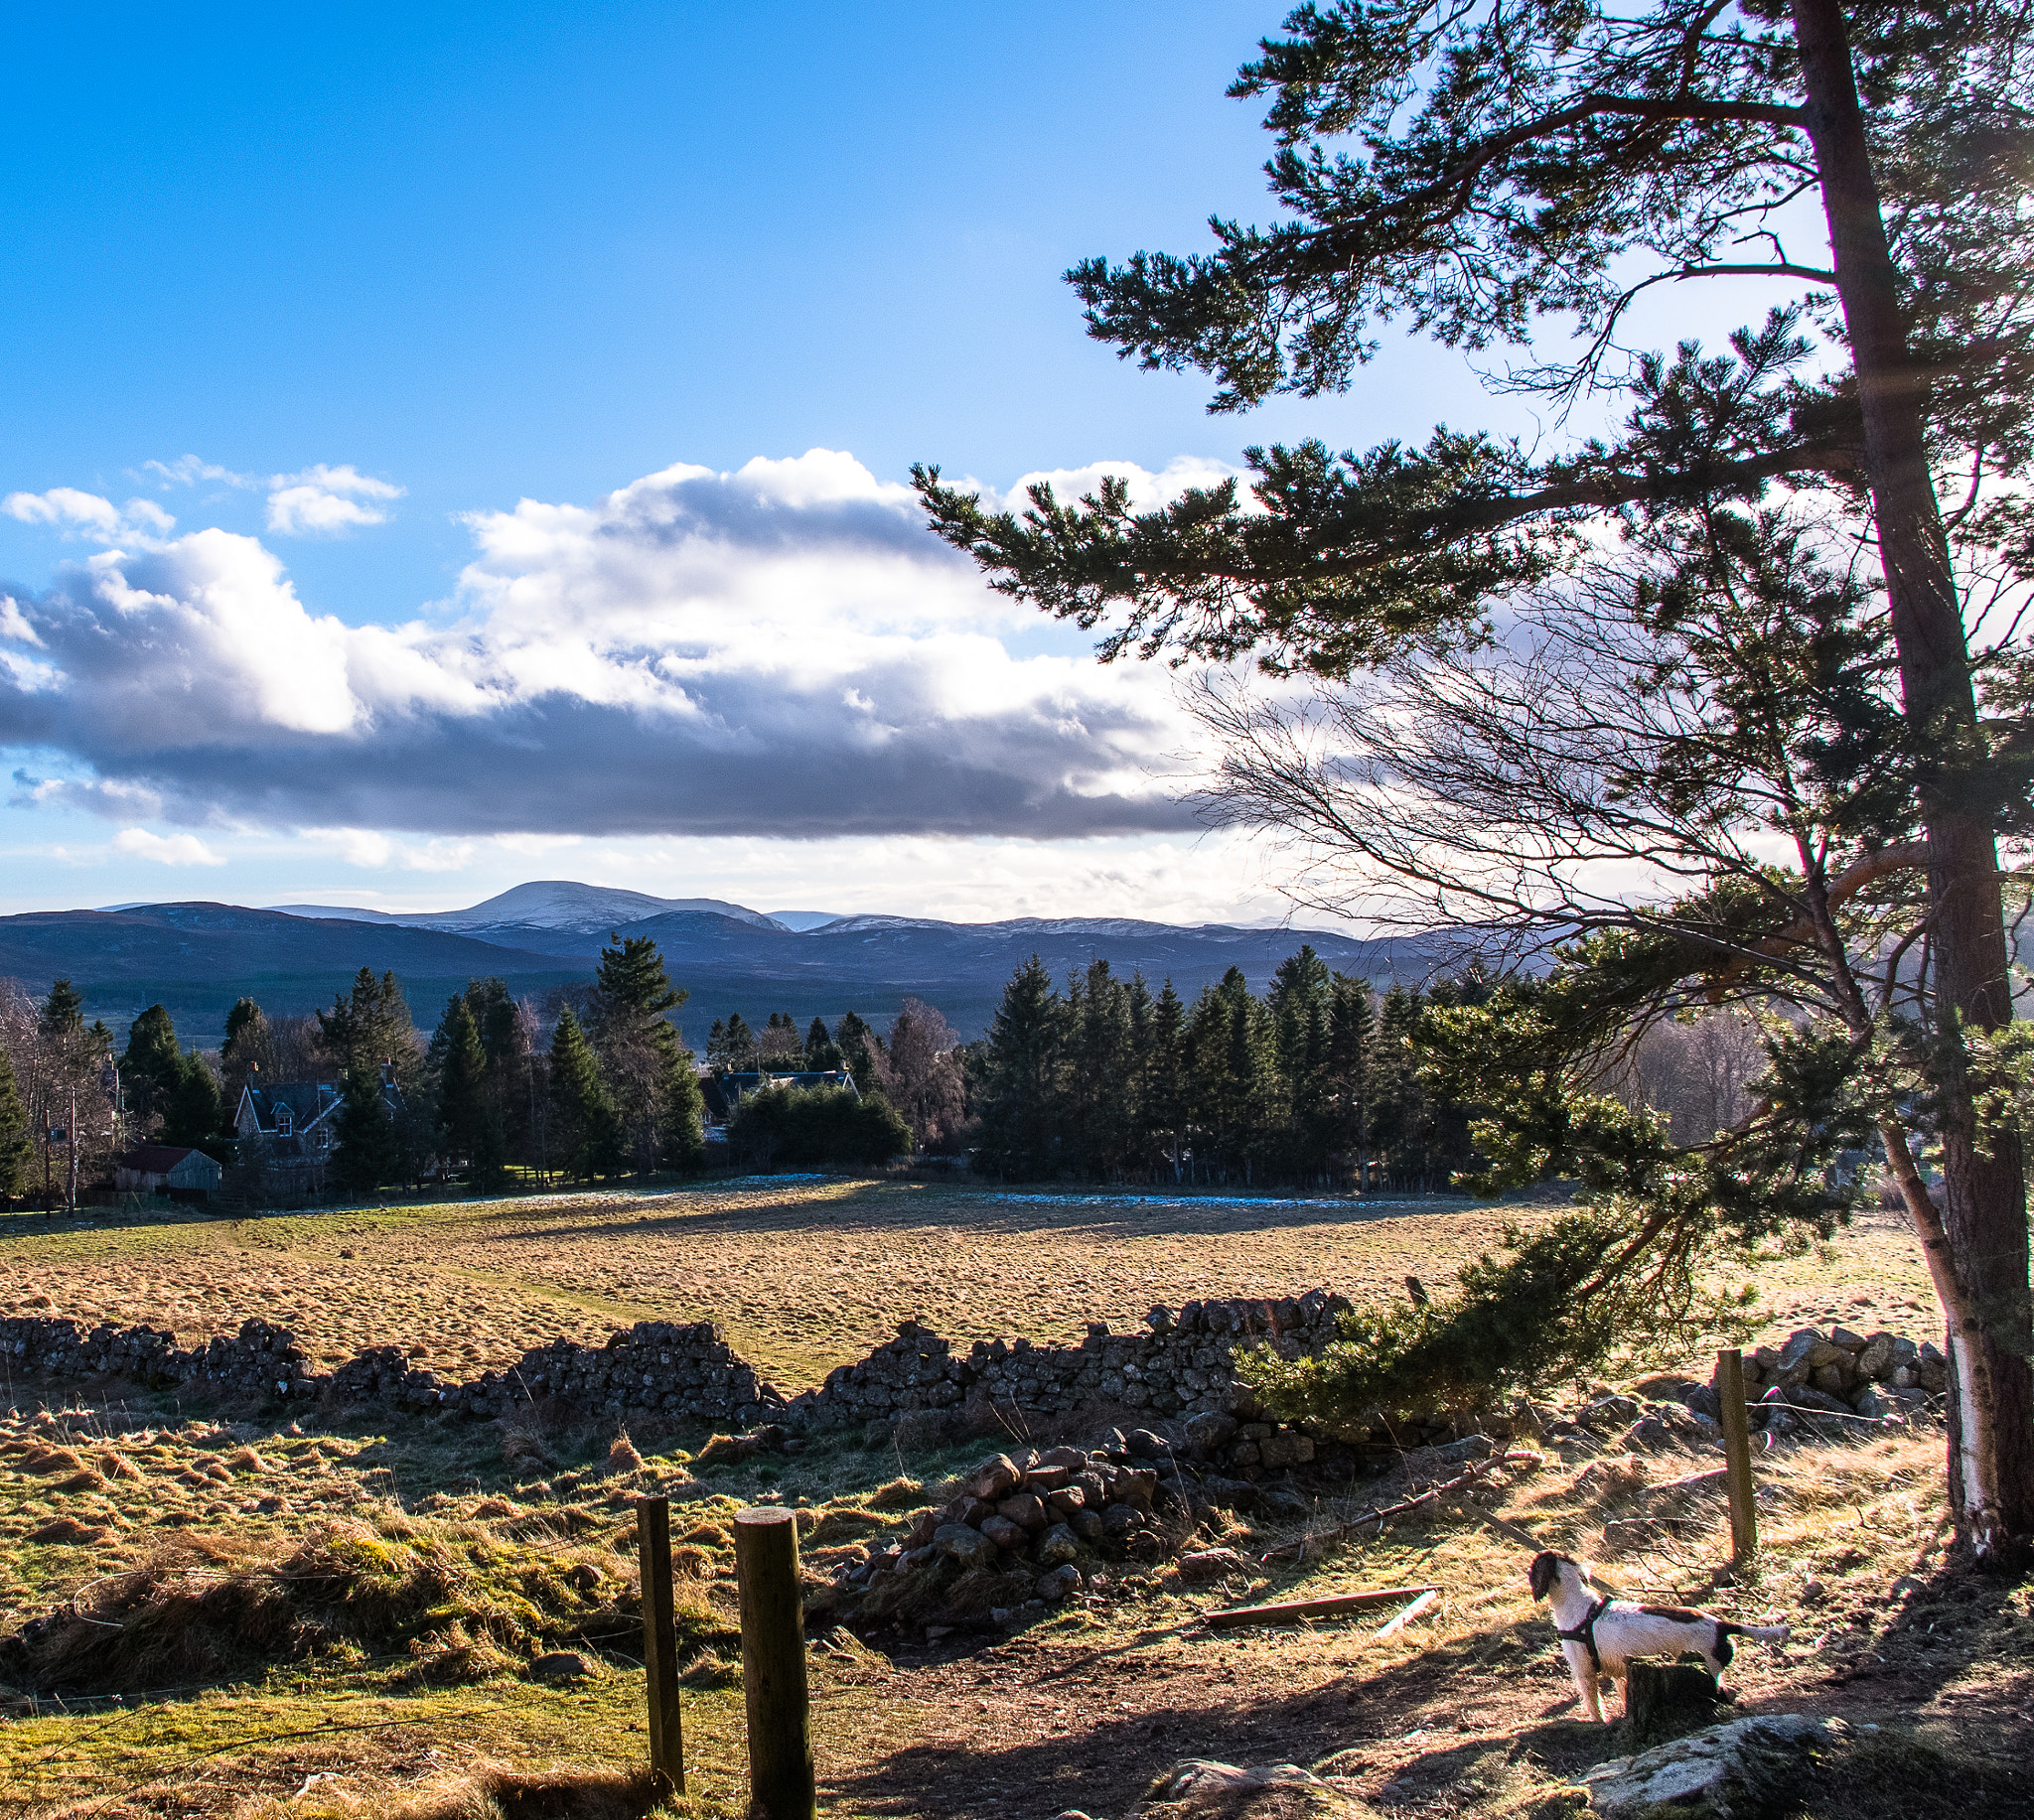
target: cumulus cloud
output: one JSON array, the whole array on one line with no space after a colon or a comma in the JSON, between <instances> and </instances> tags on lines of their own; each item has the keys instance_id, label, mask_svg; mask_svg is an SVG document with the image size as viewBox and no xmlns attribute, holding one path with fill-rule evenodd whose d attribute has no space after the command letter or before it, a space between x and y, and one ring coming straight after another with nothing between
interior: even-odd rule
<instances>
[{"instance_id":1,"label":"cumulus cloud","mask_svg":"<svg viewBox=\"0 0 2034 1820\"><path fill-rule=\"evenodd\" d=\"M824 836L912 833L1090 836L1182 827L1189 819L1156 778L1190 735L1163 676L1132 665L1102 670L1085 656L1014 656L997 634L1030 613L986 589L972 566L927 533L909 489L880 482L849 455L817 451L729 473L675 466L583 506L532 501L467 519L477 550L444 614L430 621L355 627L306 608L275 555L255 539L210 528L137 553L105 552L64 570L53 588L0 619L0 743L55 751L79 762L97 787L147 788L190 824L222 815L271 826L409 831L447 837L523 833Z\"/></svg>"},{"instance_id":2,"label":"cumulus cloud","mask_svg":"<svg viewBox=\"0 0 2034 1820\"><path fill-rule=\"evenodd\" d=\"M1246 471L1211 458L1178 457L1157 473L1123 461L1097 461L1077 469L1035 471L1022 476L1002 492L974 482L967 485L979 488L984 508L1022 510L1028 505L1031 487L1046 484L1060 502L1069 504L1097 490L1104 476L1119 477L1128 483L1130 510L1141 512L1157 509L1192 488L1208 489L1232 478L1246 478Z\"/></svg>"},{"instance_id":3,"label":"cumulus cloud","mask_svg":"<svg viewBox=\"0 0 2034 1820\"><path fill-rule=\"evenodd\" d=\"M173 530L176 520L151 500L136 497L117 507L107 497L61 486L39 493L15 491L0 499L0 510L20 522L51 526L65 535L105 543L155 539Z\"/></svg>"},{"instance_id":4,"label":"cumulus cloud","mask_svg":"<svg viewBox=\"0 0 2034 1820\"><path fill-rule=\"evenodd\" d=\"M188 833L161 836L141 828L128 828L117 834L111 845L121 854L173 866L220 866L225 862L195 835Z\"/></svg>"},{"instance_id":5,"label":"cumulus cloud","mask_svg":"<svg viewBox=\"0 0 2034 1820\"><path fill-rule=\"evenodd\" d=\"M298 474L273 476L267 499L267 529L282 535L331 535L353 528L383 523L387 515L379 503L402 496L403 488L359 473L350 465L335 467L319 464Z\"/></svg>"}]
</instances>

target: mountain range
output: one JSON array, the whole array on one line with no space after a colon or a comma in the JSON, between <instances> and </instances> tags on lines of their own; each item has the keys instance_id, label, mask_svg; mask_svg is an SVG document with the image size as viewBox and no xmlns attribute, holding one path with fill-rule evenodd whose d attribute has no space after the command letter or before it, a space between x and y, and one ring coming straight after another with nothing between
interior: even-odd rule
<instances>
[{"instance_id":1,"label":"mountain range","mask_svg":"<svg viewBox=\"0 0 2034 1820\"><path fill-rule=\"evenodd\" d=\"M1429 956L1417 941L1355 938L1330 930L1174 925L1127 918L1023 918L980 924L887 915L768 914L718 900L667 899L562 881L527 883L462 911L399 913L301 904L259 910L207 903L141 905L0 917L0 972L40 994L55 976L73 979L92 1014L119 1031L151 1002L168 1006L186 1042L215 1044L233 998L249 993L274 1015L328 1004L362 966L397 973L420 1025L434 1025L442 1002L474 976L499 975L518 994L588 980L600 949L615 933L654 938L689 1002L678 1017L698 1045L710 1021L738 1010L754 1024L782 1009L803 1023L853 1009L882 1027L907 995L933 1002L964 1037L984 1030L1009 976L1035 952L1058 978L1100 957L1124 977L1139 970L1155 985L1167 978L1189 1000L1235 965L1261 991L1277 964L1306 941L1333 967L1380 982L1426 971Z\"/></svg>"}]
</instances>

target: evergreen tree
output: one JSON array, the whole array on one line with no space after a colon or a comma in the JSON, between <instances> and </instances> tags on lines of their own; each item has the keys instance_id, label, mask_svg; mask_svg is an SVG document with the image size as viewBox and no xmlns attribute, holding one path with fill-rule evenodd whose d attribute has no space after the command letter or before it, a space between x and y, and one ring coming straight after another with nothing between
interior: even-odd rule
<instances>
[{"instance_id":1,"label":"evergreen tree","mask_svg":"<svg viewBox=\"0 0 2034 1820\"><path fill-rule=\"evenodd\" d=\"M1062 1165L1062 1134L1067 1111L1062 1079L1066 1009L1041 959L1035 954L1013 976L1002 995L989 1032L976 1168L1012 1180L1043 1179L1057 1174Z\"/></svg>"},{"instance_id":2,"label":"evergreen tree","mask_svg":"<svg viewBox=\"0 0 2034 1820\"><path fill-rule=\"evenodd\" d=\"M228 1154L223 1132L225 1114L219 1083L207 1059L194 1050L179 1056L175 1077L159 1103L163 1122L159 1138L163 1143L199 1149L223 1164Z\"/></svg>"},{"instance_id":3,"label":"evergreen tree","mask_svg":"<svg viewBox=\"0 0 2034 1820\"><path fill-rule=\"evenodd\" d=\"M603 949L597 971L599 1015L598 1046L627 1153L638 1169L694 1168L703 1158L704 1107L691 1056L665 1014L686 1002L687 992L670 984L658 946L649 937L629 937Z\"/></svg>"},{"instance_id":4,"label":"evergreen tree","mask_svg":"<svg viewBox=\"0 0 2034 1820\"><path fill-rule=\"evenodd\" d=\"M275 1080L275 1043L269 1024L259 1004L251 996L238 998L228 1013L220 1055L224 1102L229 1117L236 1113L243 1088L258 1075Z\"/></svg>"},{"instance_id":5,"label":"evergreen tree","mask_svg":"<svg viewBox=\"0 0 2034 1820\"><path fill-rule=\"evenodd\" d=\"M619 1163L619 1148L616 1115L598 1059L569 1004L560 1013L549 1050L550 1144L553 1161L570 1178L586 1181L612 1173Z\"/></svg>"},{"instance_id":6,"label":"evergreen tree","mask_svg":"<svg viewBox=\"0 0 2034 1820\"><path fill-rule=\"evenodd\" d=\"M882 1051L882 1045L874 1030L852 1010L844 1013L836 1028L834 1040L841 1057L839 1064L847 1068L859 1092L865 1096L876 1090L878 1083L878 1059Z\"/></svg>"},{"instance_id":7,"label":"evergreen tree","mask_svg":"<svg viewBox=\"0 0 2034 1820\"><path fill-rule=\"evenodd\" d=\"M356 1063L345 1075L343 1104L337 1116L336 1150L333 1162L333 1183L341 1193L352 1196L369 1195L394 1177L397 1165L396 1138L393 1121L385 1099L379 1067Z\"/></svg>"},{"instance_id":8,"label":"evergreen tree","mask_svg":"<svg viewBox=\"0 0 2034 1820\"><path fill-rule=\"evenodd\" d=\"M165 1113L167 1102L182 1082L184 1058L171 1018L165 1007L158 1003L144 1010L134 1021L119 1065L121 1089L134 1120L133 1129L137 1134L150 1132Z\"/></svg>"},{"instance_id":9,"label":"evergreen tree","mask_svg":"<svg viewBox=\"0 0 2034 1820\"><path fill-rule=\"evenodd\" d=\"M45 1038L59 1040L81 1039L85 1033L81 999L69 978L55 979L41 1010L40 1027Z\"/></svg>"},{"instance_id":10,"label":"evergreen tree","mask_svg":"<svg viewBox=\"0 0 2034 1820\"><path fill-rule=\"evenodd\" d=\"M452 1159L465 1160L477 1175L499 1156L499 1139L491 1134L486 1080L487 1058L465 994L456 994L450 999L430 1049L436 1071L438 1121L446 1151ZM349 1072L375 1065L363 1056Z\"/></svg>"},{"instance_id":11,"label":"evergreen tree","mask_svg":"<svg viewBox=\"0 0 2034 1820\"><path fill-rule=\"evenodd\" d=\"M397 1083L407 1092L423 1074L423 1059L409 1008L393 971L384 971L378 978L366 967L360 968L350 994L337 996L332 1012L317 1012L322 1047L342 1075L363 1063L378 1068L382 1062L394 1063Z\"/></svg>"},{"instance_id":12,"label":"evergreen tree","mask_svg":"<svg viewBox=\"0 0 2034 1820\"><path fill-rule=\"evenodd\" d=\"M1191 1143L1189 1117L1187 1010L1168 978L1152 1009L1150 1045L1143 1068L1142 1117L1147 1143L1161 1159L1173 1182L1181 1181Z\"/></svg>"},{"instance_id":13,"label":"evergreen tree","mask_svg":"<svg viewBox=\"0 0 2034 1820\"><path fill-rule=\"evenodd\" d=\"M809 1071L824 1072L839 1068L842 1064L840 1048L831 1038L823 1021L815 1016L806 1032L804 1043L804 1068Z\"/></svg>"},{"instance_id":14,"label":"evergreen tree","mask_svg":"<svg viewBox=\"0 0 2034 1820\"><path fill-rule=\"evenodd\" d=\"M28 1184L32 1151L28 1110L23 1104L11 1059L4 1045L0 1045L0 1202L24 1192Z\"/></svg>"},{"instance_id":15,"label":"evergreen tree","mask_svg":"<svg viewBox=\"0 0 2034 1820\"><path fill-rule=\"evenodd\" d=\"M1333 980L1330 1028L1329 1073L1331 1084L1332 1150L1347 1159L1358 1191L1366 1191L1370 1185L1370 1153L1373 1112L1373 1081L1376 1058L1376 1015L1370 982L1337 973Z\"/></svg>"}]
</instances>

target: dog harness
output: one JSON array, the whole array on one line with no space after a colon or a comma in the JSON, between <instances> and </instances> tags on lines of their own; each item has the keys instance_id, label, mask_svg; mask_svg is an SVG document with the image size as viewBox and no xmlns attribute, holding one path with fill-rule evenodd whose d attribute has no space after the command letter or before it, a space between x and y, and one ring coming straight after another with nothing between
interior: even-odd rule
<instances>
[{"instance_id":1,"label":"dog harness","mask_svg":"<svg viewBox=\"0 0 2034 1820\"><path fill-rule=\"evenodd\" d=\"M1609 1608L1611 1601L1606 1597L1594 1603L1578 1625L1568 1629L1556 1628L1556 1637L1562 1640L1578 1640L1583 1642L1588 1651L1594 1672L1601 1673L1602 1663L1594 1635L1595 1623Z\"/></svg>"}]
</instances>

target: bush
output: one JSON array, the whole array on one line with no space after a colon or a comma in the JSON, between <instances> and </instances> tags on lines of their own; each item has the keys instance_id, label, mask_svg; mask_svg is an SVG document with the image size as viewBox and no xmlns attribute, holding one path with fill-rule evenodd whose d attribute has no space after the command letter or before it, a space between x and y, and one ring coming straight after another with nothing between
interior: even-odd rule
<instances>
[{"instance_id":1,"label":"bush","mask_svg":"<svg viewBox=\"0 0 2034 1820\"><path fill-rule=\"evenodd\" d=\"M763 1170L826 1164L871 1166L913 1149L910 1127L879 1093L860 1097L847 1087L799 1088L786 1084L767 1086L743 1098L728 1126L727 1139L733 1159L742 1167Z\"/></svg>"}]
</instances>

